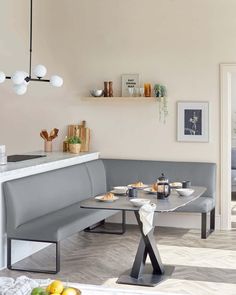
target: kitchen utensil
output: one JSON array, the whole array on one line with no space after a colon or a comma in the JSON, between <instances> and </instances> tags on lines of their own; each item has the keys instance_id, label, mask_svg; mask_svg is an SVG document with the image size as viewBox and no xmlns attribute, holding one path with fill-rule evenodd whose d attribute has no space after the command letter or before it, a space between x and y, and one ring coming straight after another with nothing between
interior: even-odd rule
<instances>
[{"instance_id":1,"label":"kitchen utensil","mask_svg":"<svg viewBox=\"0 0 236 295\"><path fill-rule=\"evenodd\" d=\"M186 197L191 195L194 191L195 190L187 188L184 188L180 189L176 189L177 193L181 196L185 196Z\"/></svg>"},{"instance_id":2,"label":"kitchen utensil","mask_svg":"<svg viewBox=\"0 0 236 295\"><path fill-rule=\"evenodd\" d=\"M136 207L141 207L146 204L149 204L150 202L151 201L147 199L143 199L135 198L136 199L131 199L130 202Z\"/></svg>"},{"instance_id":3,"label":"kitchen utensil","mask_svg":"<svg viewBox=\"0 0 236 295\"><path fill-rule=\"evenodd\" d=\"M126 194L126 193L128 189L128 187L126 186L115 186L117 187L113 187L113 191L111 192L114 192L116 194Z\"/></svg>"},{"instance_id":4,"label":"kitchen utensil","mask_svg":"<svg viewBox=\"0 0 236 295\"><path fill-rule=\"evenodd\" d=\"M58 135L59 129L55 128L53 128L50 133L49 140L51 141L57 137Z\"/></svg>"},{"instance_id":5,"label":"kitchen utensil","mask_svg":"<svg viewBox=\"0 0 236 295\"><path fill-rule=\"evenodd\" d=\"M163 199L167 198L170 194L171 190L171 187L170 187L168 179L165 176L163 172L162 174L157 180L157 198L159 199Z\"/></svg>"},{"instance_id":6,"label":"kitchen utensil","mask_svg":"<svg viewBox=\"0 0 236 295\"><path fill-rule=\"evenodd\" d=\"M52 141L48 140L45 140L44 143L44 151L47 152L52 152Z\"/></svg>"},{"instance_id":7,"label":"kitchen utensil","mask_svg":"<svg viewBox=\"0 0 236 295\"><path fill-rule=\"evenodd\" d=\"M40 134L43 139L48 141L49 139L48 133L47 130L43 129L45 130L42 130Z\"/></svg>"},{"instance_id":8,"label":"kitchen utensil","mask_svg":"<svg viewBox=\"0 0 236 295\"><path fill-rule=\"evenodd\" d=\"M182 184L182 188L190 188L191 186L191 182L189 181L183 181Z\"/></svg>"},{"instance_id":9,"label":"kitchen utensil","mask_svg":"<svg viewBox=\"0 0 236 295\"><path fill-rule=\"evenodd\" d=\"M111 81L109 81L109 97L113 97L113 82Z\"/></svg>"},{"instance_id":10,"label":"kitchen utensil","mask_svg":"<svg viewBox=\"0 0 236 295\"><path fill-rule=\"evenodd\" d=\"M137 198L137 189L135 188L129 187L127 193L128 197L131 198Z\"/></svg>"},{"instance_id":11,"label":"kitchen utensil","mask_svg":"<svg viewBox=\"0 0 236 295\"><path fill-rule=\"evenodd\" d=\"M99 97L103 96L104 92L104 90L96 89L94 89L90 91L90 94L94 97Z\"/></svg>"},{"instance_id":12,"label":"kitchen utensil","mask_svg":"<svg viewBox=\"0 0 236 295\"><path fill-rule=\"evenodd\" d=\"M105 81L104 84L104 97L108 97L109 95L109 82Z\"/></svg>"}]
</instances>

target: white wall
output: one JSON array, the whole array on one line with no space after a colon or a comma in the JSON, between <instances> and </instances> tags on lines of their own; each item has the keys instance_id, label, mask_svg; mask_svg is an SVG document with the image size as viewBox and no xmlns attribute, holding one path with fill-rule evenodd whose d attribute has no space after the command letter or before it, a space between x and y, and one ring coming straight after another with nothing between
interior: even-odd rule
<instances>
[{"instance_id":1,"label":"white wall","mask_svg":"<svg viewBox=\"0 0 236 295\"><path fill-rule=\"evenodd\" d=\"M236 21L235 15L236 5L235 0L98 0L42 0L34 2L34 64L41 63L47 65L48 72L62 74L65 82L63 89L56 89L47 84L32 84L27 94L21 98L12 93L10 81L0 86L0 142L7 145L9 153L37 150L42 147L42 141L39 136L39 131L43 128L58 127L61 132L56 149L65 134L66 125L86 119L92 130L92 149L101 151L103 157L181 160L186 161L206 161L219 163L219 63L235 61L236 43L235 33ZM115 95L120 93L120 74L140 72L144 81L159 82L167 85L169 101L169 117L166 125L160 124L157 117L157 103L109 102L86 102L81 100L81 96L87 95L89 89L102 86L104 80L114 80ZM1 0L0 21L0 68L10 74L16 69L28 69L28 0ZM176 104L177 100L201 100L210 102L210 143L180 143L176 141Z\"/></svg>"},{"instance_id":2,"label":"white wall","mask_svg":"<svg viewBox=\"0 0 236 295\"><path fill-rule=\"evenodd\" d=\"M232 75L231 88L232 88L231 91L231 110L232 122L231 126L232 130L232 147L236 147L236 75Z\"/></svg>"}]
</instances>

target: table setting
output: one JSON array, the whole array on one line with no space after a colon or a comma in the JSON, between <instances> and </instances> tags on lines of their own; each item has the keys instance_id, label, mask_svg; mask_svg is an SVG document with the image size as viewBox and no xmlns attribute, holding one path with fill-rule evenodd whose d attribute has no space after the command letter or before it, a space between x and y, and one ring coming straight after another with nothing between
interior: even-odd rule
<instances>
[{"instance_id":1,"label":"table setting","mask_svg":"<svg viewBox=\"0 0 236 295\"><path fill-rule=\"evenodd\" d=\"M123 213L127 211L134 212L141 235L141 237L133 265L130 271L123 274L118 278L117 283L122 284L136 285L153 287L170 277L174 270L174 266L170 265L163 265L154 236L155 225L153 224L154 214L159 213L172 212L183 206L187 205L202 196L206 192L206 187L199 187L191 186L191 182L187 180L181 182L177 181L170 183L163 173L154 184L146 184L140 180L124 186L116 186L110 191L103 195L88 199L81 202L81 208L91 209L112 210L119 210ZM144 269L148 254L150 259L151 265Z\"/></svg>"}]
</instances>

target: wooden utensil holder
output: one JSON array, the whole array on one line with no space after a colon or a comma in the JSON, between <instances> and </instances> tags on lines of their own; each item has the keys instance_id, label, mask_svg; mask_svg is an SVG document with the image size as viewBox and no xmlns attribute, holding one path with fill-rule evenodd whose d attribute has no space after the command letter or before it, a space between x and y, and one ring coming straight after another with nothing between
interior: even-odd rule
<instances>
[{"instance_id":1,"label":"wooden utensil holder","mask_svg":"<svg viewBox=\"0 0 236 295\"><path fill-rule=\"evenodd\" d=\"M46 141L45 139L44 144L44 151L47 152L52 152L52 141Z\"/></svg>"}]
</instances>

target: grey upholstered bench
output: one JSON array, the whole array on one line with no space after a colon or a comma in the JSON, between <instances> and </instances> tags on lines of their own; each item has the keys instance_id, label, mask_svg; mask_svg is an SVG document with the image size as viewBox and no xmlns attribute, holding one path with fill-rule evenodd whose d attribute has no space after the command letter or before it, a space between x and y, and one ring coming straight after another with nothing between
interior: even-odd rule
<instances>
[{"instance_id":1,"label":"grey upholstered bench","mask_svg":"<svg viewBox=\"0 0 236 295\"><path fill-rule=\"evenodd\" d=\"M9 269L20 270L26 270L13 267L11 262L12 240L20 240L51 243L55 244L56 248L56 270L51 271L27 269L27 270L32 272L57 273L60 269L60 255L59 242L64 239L97 223L102 220L115 214L118 211L100 210L92 210L80 208L80 201L106 192L107 190L105 170L102 161L94 161L86 163L56 170L19 179L6 182L3 186L6 206L7 228L7 265Z\"/></svg>"},{"instance_id":2,"label":"grey upholstered bench","mask_svg":"<svg viewBox=\"0 0 236 295\"><path fill-rule=\"evenodd\" d=\"M117 185L125 185L132 182L141 180L142 182L150 184L155 182L158 176L160 176L163 171L171 182L187 180L191 181L193 186L203 186L207 188L207 190L204 195L195 201L177 210L178 212L197 213L201 213L201 238L206 239L211 232L215 230L215 211L216 189L216 163L184 162L162 161L131 160L104 159L103 161L105 166L107 178L107 184L109 189ZM210 226L208 231L207 229L207 214L210 213Z\"/></svg>"},{"instance_id":3,"label":"grey upholstered bench","mask_svg":"<svg viewBox=\"0 0 236 295\"><path fill-rule=\"evenodd\" d=\"M212 163L196 163L153 161L105 159L77 165L6 182L3 186L6 206L7 226L7 242L8 246L7 263L9 269L13 269L11 262L11 240L23 240L54 243L56 246L56 271L46 271L50 273L55 273L59 271L60 267L59 244L60 241L118 212L117 211L95 210L84 209L80 208L80 201L103 193L118 185L126 185L135 181L140 180L146 183L153 183L163 171L171 181L175 181L190 180L194 186L204 186L208 189L205 194L197 200L186 206L177 210L181 212L192 212L201 213L202 217L202 238L206 238L208 234L206 219L209 212L211 217L210 227L210 231L214 231L215 219L215 183L216 165ZM124 215L122 215L123 219L124 224Z\"/></svg>"}]
</instances>

